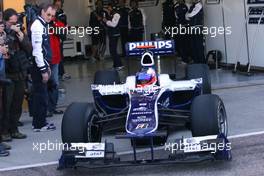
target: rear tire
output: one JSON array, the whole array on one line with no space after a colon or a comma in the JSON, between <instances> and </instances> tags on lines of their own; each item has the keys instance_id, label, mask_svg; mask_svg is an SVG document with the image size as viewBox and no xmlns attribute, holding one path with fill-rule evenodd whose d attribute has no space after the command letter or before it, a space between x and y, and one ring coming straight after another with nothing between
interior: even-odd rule
<instances>
[{"instance_id":1,"label":"rear tire","mask_svg":"<svg viewBox=\"0 0 264 176\"><path fill-rule=\"evenodd\" d=\"M208 65L204 64L191 64L193 65L188 65L187 70L187 79L193 79L202 78L203 80L202 89L203 87L203 94L211 94L211 81L210 76L209 69Z\"/></svg>"},{"instance_id":2,"label":"rear tire","mask_svg":"<svg viewBox=\"0 0 264 176\"><path fill-rule=\"evenodd\" d=\"M62 122L61 132L62 140L63 143L79 143L96 142L100 142L101 138L101 134L100 127L96 127L93 123L94 119L98 117L98 116L94 108L93 104L87 103L72 103L67 109L64 114Z\"/></svg>"},{"instance_id":3,"label":"rear tire","mask_svg":"<svg viewBox=\"0 0 264 176\"><path fill-rule=\"evenodd\" d=\"M213 135L217 135L223 133L226 137L228 132L227 119L225 108L223 103L221 99L216 95L202 95L195 97L195 98L192 103L191 110L191 128L193 137L202 136Z\"/></svg>"},{"instance_id":4,"label":"rear tire","mask_svg":"<svg viewBox=\"0 0 264 176\"><path fill-rule=\"evenodd\" d=\"M105 70L101 71L97 71L95 74L94 80L94 84L107 85L112 84L116 83L114 84L119 84L120 82L120 78L118 72L115 70Z\"/></svg>"}]
</instances>

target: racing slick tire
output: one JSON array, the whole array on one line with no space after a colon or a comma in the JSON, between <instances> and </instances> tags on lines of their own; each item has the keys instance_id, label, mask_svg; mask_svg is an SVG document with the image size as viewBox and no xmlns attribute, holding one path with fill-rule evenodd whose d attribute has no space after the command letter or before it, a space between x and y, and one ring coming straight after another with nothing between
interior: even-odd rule
<instances>
[{"instance_id":1,"label":"racing slick tire","mask_svg":"<svg viewBox=\"0 0 264 176\"><path fill-rule=\"evenodd\" d=\"M114 84L119 84L120 82L120 78L118 72L115 70L101 70L103 71L98 71L95 73L94 80L94 84L107 85L112 84L116 83Z\"/></svg>"},{"instance_id":2,"label":"racing slick tire","mask_svg":"<svg viewBox=\"0 0 264 176\"><path fill-rule=\"evenodd\" d=\"M203 80L202 89L203 87L203 94L211 94L211 81L210 76L209 69L208 65L204 64L191 64L193 65L188 65L187 70L187 79L193 79L202 78Z\"/></svg>"},{"instance_id":3,"label":"racing slick tire","mask_svg":"<svg viewBox=\"0 0 264 176\"><path fill-rule=\"evenodd\" d=\"M101 140L101 132L100 127L96 126L93 124L93 120L98 117L98 116L94 108L93 104L89 103L72 103L67 109L64 114L62 121L61 134L63 143L79 143L96 142L100 142Z\"/></svg>"},{"instance_id":4,"label":"racing slick tire","mask_svg":"<svg viewBox=\"0 0 264 176\"><path fill-rule=\"evenodd\" d=\"M202 95L195 97L192 103L191 108L191 129L193 137L212 135L216 135L223 134L227 136L228 129L227 122L227 117L225 107L221 99L216 95L209 94L207 95Z\"/></svg>"}]
</instances>

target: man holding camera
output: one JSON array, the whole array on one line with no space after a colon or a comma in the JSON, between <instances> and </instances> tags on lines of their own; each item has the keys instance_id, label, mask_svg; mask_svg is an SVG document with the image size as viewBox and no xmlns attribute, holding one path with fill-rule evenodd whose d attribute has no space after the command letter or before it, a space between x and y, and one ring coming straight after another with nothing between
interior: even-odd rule
<instances>
[{"instance_id":1,"label":"man holding camera","mask_svg":"<svg viewBox=\"0 0 264 176\"><path fill-rule=\"evenodd\" d=\"M8 57L10 58L5 61L6 69L6 77L12 81L12 84L5 86L4 91L4 113L3 128L2 141L10 141L14 138L17 139L21 139L26 138L26 135L19 132L17 125L20 117L22 113L22 107L24 96L25 84L25 80L27 75L27 71L29 67L28 55L31 53L31 47L28 39L22 31L22 26L18 24L18 16L17 12L13 9L10 8L5 10L3 14L3 18L5 22L6 42L5 42L8 47Z\"/></svg>"}]
</instances>

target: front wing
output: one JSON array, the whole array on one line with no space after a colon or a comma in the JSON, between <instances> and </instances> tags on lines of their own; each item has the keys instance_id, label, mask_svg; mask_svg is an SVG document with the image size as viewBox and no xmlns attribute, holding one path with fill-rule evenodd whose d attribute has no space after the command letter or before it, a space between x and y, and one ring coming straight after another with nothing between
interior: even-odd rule
<instances>
[{"instance_id":1,"label":"front wing","mask_svg":"<svg viewBox=\"0 0 264 176\"><path fill-rule=\"evenodd\" d=\"M80 166L84 162L89 164L84 165L89 168L121 167L122 166L147 165L177 164L184 163L193 163L205 161L224 160L232 160L231 151L231 144L224 135L220 134L222 135L216 136L217 135L201 137L186 138L178 139L171 143L166 143L164 146L154 149L153 142L153 138L149 135L150 143L149 147L150 149L151 157L146 157L142 155L136 151L136 147L137 146L133 145L132 159L122 159L122 155L117 154L114 148L114 144L106 142L102 143L78 143L72 144L77 150L70 151L68 150L64 151L59 161L59 165L58 169L71 168ZM165 158L157 157L153 154L162 152ZM123 138L129 138L133 141L136 137L131 136L123 136Z\"/></svg>"}]
</instances>

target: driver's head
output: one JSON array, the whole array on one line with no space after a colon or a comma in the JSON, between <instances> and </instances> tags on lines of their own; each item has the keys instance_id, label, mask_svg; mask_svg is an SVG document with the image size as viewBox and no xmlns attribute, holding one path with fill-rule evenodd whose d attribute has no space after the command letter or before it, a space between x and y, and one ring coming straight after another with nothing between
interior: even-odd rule
<instances>
[{"instance_id":1,"label":"driver's head","mask_svg":"<svg viewBox=\"0 0 264 176\"><path fill-rule=\"evenodd\" d=\"M144 87L152 85L155 85L157 82L157 78L155 70L152 68L146 68L141 71L142 72L137 73L136 77L137 87Z\"/></svg>"}]
</instances>

